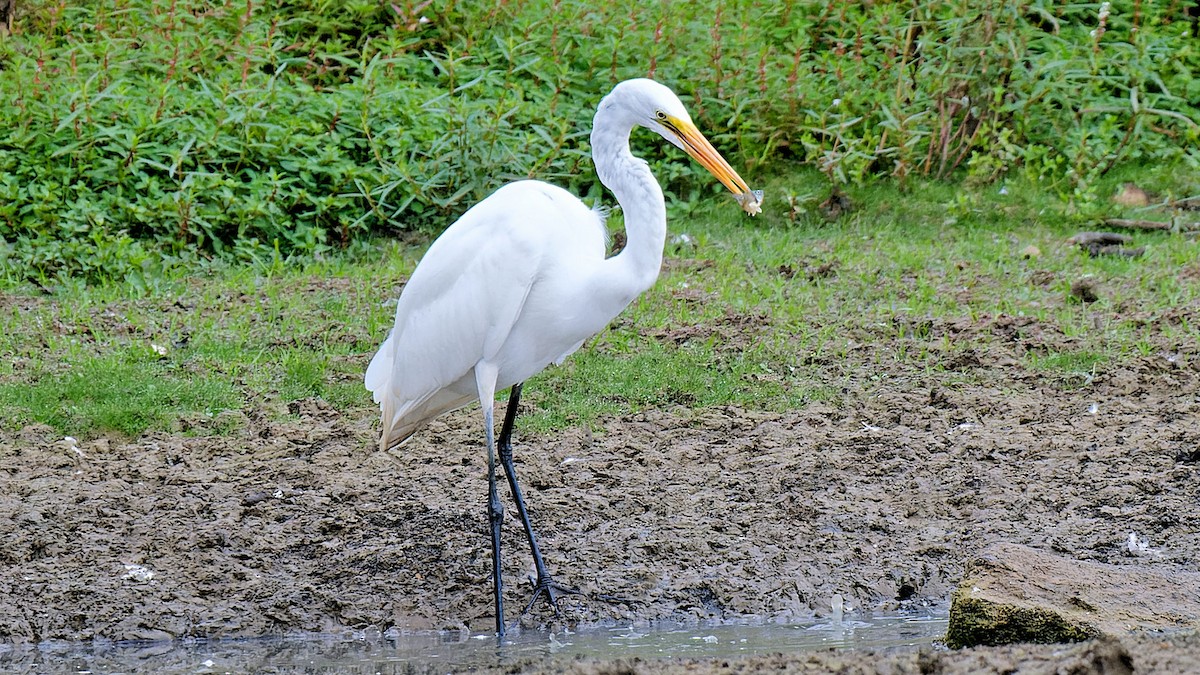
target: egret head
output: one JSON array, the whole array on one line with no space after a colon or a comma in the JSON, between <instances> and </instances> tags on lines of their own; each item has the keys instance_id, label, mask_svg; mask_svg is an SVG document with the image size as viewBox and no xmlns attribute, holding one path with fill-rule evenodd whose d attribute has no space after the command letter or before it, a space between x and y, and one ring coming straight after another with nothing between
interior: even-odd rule
<instances>
[{"instance_id":1,"label":"egret head","mask_svg":"<svg viewBox=\"0 0 1200 675\"><path fill-rule=\"evenodd\" d=\"M706 168L731 191L744 210L752 215L761 211L762 192L753 191L696 127L680 99L668 87L648 79L631 79L619 83L601 103L601 109L609 108L623 117L631 125L639 125L651 129L682 150Z\"/></svg>"}]
</instances>

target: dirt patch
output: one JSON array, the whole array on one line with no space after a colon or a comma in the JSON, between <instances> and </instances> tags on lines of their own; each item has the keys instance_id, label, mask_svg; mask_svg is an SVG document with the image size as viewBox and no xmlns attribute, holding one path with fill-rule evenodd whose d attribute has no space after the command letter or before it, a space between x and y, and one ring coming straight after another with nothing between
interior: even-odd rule
<instances>
[{"instance_id":1,"label":"dirt patch","mask_svg":"<svg viewBox=\"0 0 1200 675\"><path fill-rule=\"evenodd\" d=\"M973 325L917 324L887 327L893 342L864 334L845 359L823 365L839 395L783 414L737 409L658 409L544 437L517 436L518 469L551 571L586 594L562 603L567 622L733 619L802 620L824 611L835 593L862 611L944 606L967 561L991 541L1015 542L1087 560L1200 571L1198 448L1200 444L1200 359L1194 345L1174 345L1096 372L1086 383L1028 370L1019 359L1026 350L1070 350L1070 337L1014 317L984 317ZM129 443L102 439L73 444L43 426L0 435L0 639L19 641L244 636L353 628L492 628L483 456L476 411L470 409L438 421L397 452L376 452L373 410L337 411L318 399L293 403L286 415L251 410L234 438L154 434ZM526 601L529 559L514 508L507 512L504 538L508 606L514 611ZM942 371L888 363L896 341L926 340ZM1150 649L1145 640L1083 647L1077 657L1122 661L1110 651ZM762 327L740 314L718 325L716 332L753 335ZM1002 346L957 347L938 354L938 343L968 344L979 332L1000 337ZM522 623L536 627L556 619L540 604ZM1132 531L1150 547L1135 555L1125 545ZM1200 323L1192 312L1146 320ZM626 602L590 600L597 593L618 596Z\"/></svg>"}]
</instances>

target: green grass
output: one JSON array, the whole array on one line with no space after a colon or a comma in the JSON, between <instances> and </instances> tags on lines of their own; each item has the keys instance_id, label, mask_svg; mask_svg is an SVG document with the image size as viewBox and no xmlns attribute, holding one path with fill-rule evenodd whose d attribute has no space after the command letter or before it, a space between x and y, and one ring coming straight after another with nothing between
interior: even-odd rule
<instances>
[{"instance_id":1,"label":"green grass","mask_svg":"<svg viewBox=\"0 0 1200 675\"><path fill-rule=\"evenodd\" d=\"M1053 351L1043 354L1030 353L1029 362L1035 369L1075 374L1090 374L1109 359L1103 354L1085 350L1073 352L1061 352Z\"/></svg>"},{"instance_id":2,"label":"green grass","mask_svg":"<svg viewBox=\"0 0 1200 675\"><path fill-rule=\"evenodd\" d=\"M1198 353L1200 242L1167 232L1136 235L1146 254L1138 259L1090 258L1064 242L1079 227L1062 215L1071 208L1034 184L1010 183L1004 195L994 186L974 191L955 185L929 182L907 191L886 184L850 191L855 210L832 223L818 215L819 194L801 202L796 216L778 196L818 181L800 169L768 177L766 213L751 221L724 197L673 209L670 236L688 234L688 243L668 243L666 269L656 285L562 366L545 371L529 383L527 431L546 431L649 408L732 406L783 411L815 401L832 401L901 377L911 381L972 382L990 378L990 354L1011 354L1022 371L1062 386L1085 386L1096 372L1161 353ZM351 418L370 419L376 412L360 376L392 322L392 299L425 247L380 240L320 260L271 257L242 267L215 263L166 276L153 288L65 283L42 289L12 279L0 288L0 425L11 430L37 421L73 437L104 434L136 436L150 429L219 435L237 429L238 414L258 409L283 417L291 400L320 397ZM1086 304L1071 297L1070 284L1085 276L1093 280L1100 299ZM1041 255L1022 255L1032 245Z\"/></svg>"},{"instance_id":3,"label":"green grass","mask_svg":"<svg viewBox=\"0 0 1200 675\"><path fill-rule=\"evenodd\" d=\"M6 383L0 387L0 422L15 425L37 422L47 424L64 433L84 437L104 432L135 436L149 429L178 429L183 418L194 418L191 423L206 427L223 411L242 407L244 401L236 387L222 378L177 372L170 363L161 364L129 353L109 353L37 370L29 374L33 381L28 383Z\"/></svg>"},{"instance_id":4,"label":"green grass","mask_svg":"<svg viewBox=\"0 0 1200 675\"><path fill-rule=\"evenodd\" d=\"M765 348L737 355L722 354L718 345L702 344L673 348L650 340L634 351L617 353L608 349L613 344L603 337L594 346L583 349L561 368L548 370L527 388L535 410L524 426L540 430L549 430L571 424L587 424L601 416L623 414L649 408L699 408L733 404L755 408L782 409L825 397L824 392L814 388L786 386L789 379L780 373L788 368L777 352Z\"/></svg>"},{"instance_id":5,"label":"green grass","mask_svg":"<svg viewBox=\"0 0 1200 675\"><path fill-rule=\"evenodd\" d=\"M367 265L348 256L329 261L241 268L213 267L200 277L183 274L165 281L159 290L142 295L125 285L56 287L50 296L22 284L10 284L0 295L0 349L6 364L0 371L0 425L17 426L31 422L49 424L64 433L79 436L108 432L135 436L149 429L180 429L206 434L224 410L241 410L264 405L278 413L285 409L277 404L308 397L321 397L346 408L362 404L361 375L364 359L386 332L391 312L381 304L415 262L392 245L387 264Z\"/></svg>"}]
</instances>

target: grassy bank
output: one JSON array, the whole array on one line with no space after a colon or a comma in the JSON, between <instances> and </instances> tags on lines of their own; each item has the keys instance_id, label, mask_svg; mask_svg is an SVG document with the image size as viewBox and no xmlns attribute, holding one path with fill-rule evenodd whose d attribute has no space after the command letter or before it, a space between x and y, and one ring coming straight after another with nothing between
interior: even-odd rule
<instances>
[{"instance_id":1,"label":"grassy bank","mask_svg":"<svg viewBox=\"0 0 1200 675\"><path fill-rule=\"evenodd\" d=\"M1091 256L1064 241L1080 228L1062 216L1064 204L1033 183L1019 182L973 190L932 182L907 190L881 185L849 190L850 211L831 221L821 214L821 194L794 196L792 209L779 202L818 179L801 171L782 171L764 185L775 206L751 222L728 200L708 201L673 219L663 275L656 286L563 366L545 371L527 389L533 429L551 429L650 407L735 405L779 410L818 400L835 403L849 386L861 388L881 359L902 364L914 379L935 378L945 386L986 375L987 359L1016 358L1033 378L1056 386L1085 387L1097 373L1155 355L1186 360L1196 358L1200 309L1200 242L1181 234L1158 232L1135 235L1143 256ZM288 402L314 397L367 422L377 413L360 381L367 362L391 325L394 298L429 240L419 236L406 243L384 239L323 259L267 259L251 265L216 265L165 279L159 292L141 293L127 285L38 285L10 279L0 292L0 424L13 430L32 423L48 424L65 436L138 435L149 429L217 435L253 422L256 416L288 415ZM1096 297L1082 298L1081 283ZM1111 216L1123 210L1108 202Z\"/></svg>"}]
</instances>

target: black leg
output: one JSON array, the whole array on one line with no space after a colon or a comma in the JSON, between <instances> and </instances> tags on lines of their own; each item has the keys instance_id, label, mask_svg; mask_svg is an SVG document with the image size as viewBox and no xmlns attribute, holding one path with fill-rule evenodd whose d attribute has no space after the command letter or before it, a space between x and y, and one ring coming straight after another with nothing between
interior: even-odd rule
<instances>
[{"instance_id":1,"label":"black leg","mask_svg":"<svg viewBox=\"0 0 1200 675\"><path fill-rule=\"evenodd\" d=\"M530 546L537 574L533 596L522 613L526 613L543 593L557 612L559 611L558 603L559 593L580 594L578 590L563 586L554 581L548 571L542 557L516 476L513 461L511 439L523 383L518 383L511 388L510 395L503 424L497 444L500 462L504 468L513 497L524 527Z\"/></svg>"},{"instance_id":2,"label":"black leg","mask_svg":"<svg viewBox=\"0 0 1200 675\"><path fill-rule=\"evenodd\" d=\"M485 422L488 447L488 480L489 484L488 505L488 512L492 551L492 566L494 585L494 598L496 618L496 628L498 637L503 637L505 633L502 592L501 547L500 535L504 508L498 496L497 488L493 436L493 424L492 411L489 406L485 411Z\"/></svg>"}]
</instances>

